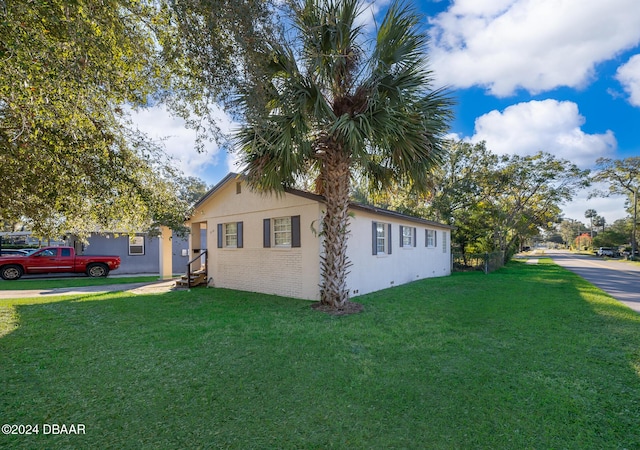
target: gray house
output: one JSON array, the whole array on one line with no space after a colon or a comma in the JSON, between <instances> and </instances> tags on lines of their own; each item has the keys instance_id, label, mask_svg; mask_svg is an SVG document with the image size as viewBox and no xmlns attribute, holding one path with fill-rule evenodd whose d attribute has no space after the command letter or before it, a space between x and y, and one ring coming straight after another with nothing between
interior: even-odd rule
<instances>
[{"instance_id":1,"label":"gray house","mask_svg":"<svg viewBox=\"0 0 640 450\"><path fill-rule=\"evenodd\" d=\"M178 236L167 229L163 227L161 236L149 236L145 233L139 233L131 239L127 235L112 232L104 233L93 233L89 236L87 244L83 244L76 236L68 235L61 240L34 238L30 231L12 232L0 232L0 236L4 243L27 247L59 246L63 245L75 247L76 253L83 255L113 255L121 257L121 265L113 274L158 274L169 277L174 274L186 273L189 256L189 238ZM162 236L166 236L167 241L170 245L162 246ZM167 253L163 255L165 260L161 263L161 250ZM206 242L203 236L201 242Z\"/></svg>"},{"instance_id":2,"label":"gray house","mask_svg":"<svg viewBox=\"0 0 640 450\"><path fill-rule=\"evenodd\" d=\"M141 233L130 239L127 235L119 235L112 233L94 233L88 239L88 244L82 244L78 239L68 238L68 245L73 246L78 254L91 255L115 255L121 257L121 266L113 274L160 274L160 254L161 242L160 238ZM186 237L182 238L174 234L171 238L171 260L173 273L185 273L187 263L189 259L189 243Z\"/></svg>"}]
</instances>

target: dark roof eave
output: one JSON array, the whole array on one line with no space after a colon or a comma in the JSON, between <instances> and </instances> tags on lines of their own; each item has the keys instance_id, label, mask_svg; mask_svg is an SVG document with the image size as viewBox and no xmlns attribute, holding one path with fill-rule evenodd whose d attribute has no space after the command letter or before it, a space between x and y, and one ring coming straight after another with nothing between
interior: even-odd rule
<instances>
[{"instance_id":1,"label":"dark roof eave","mask_svg":"<svg viewBox=\"0 0 640 450\"><path fill-rule=\"evenodd\" d=\"M359 204L361 203L350 202L349 207L351 209L380 215L396 219L404 220L425 225L455 230L455 227L426 219L405 214L369 205ZM284 192L317 201L322 203L326 203L326 200L323 196L291 188L286 188Z\"/></svg>"},{"instance_id":2,"label":"dark roof eave","mask_svg":"<svg viewBox=\"0 0 640 450\"><path fill-rule=\"evenodd\" d=\"M373 213L391 218L398 219L420 224L453 230L455 227L453 226L430 220L397 212L376 207L369 205L365 205L357 203L350 203L350 208L356 210Z\"/></svg>"}]
</instances>

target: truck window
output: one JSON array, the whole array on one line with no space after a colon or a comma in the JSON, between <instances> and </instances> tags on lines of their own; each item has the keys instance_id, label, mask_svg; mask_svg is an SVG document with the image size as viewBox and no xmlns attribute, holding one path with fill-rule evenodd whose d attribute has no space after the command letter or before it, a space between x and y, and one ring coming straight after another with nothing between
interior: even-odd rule
<instances>
[{"instance_id":1,"label":"truck window","mask_svg":"<svg viewBox=\"0 0 640 450\"><path fill-rule=\"evenodd\" d=\"M69 248L65 248L61 249L61 256L64 257L70 257L71 255L71 249Z\"/></svg>"}]
</instances>

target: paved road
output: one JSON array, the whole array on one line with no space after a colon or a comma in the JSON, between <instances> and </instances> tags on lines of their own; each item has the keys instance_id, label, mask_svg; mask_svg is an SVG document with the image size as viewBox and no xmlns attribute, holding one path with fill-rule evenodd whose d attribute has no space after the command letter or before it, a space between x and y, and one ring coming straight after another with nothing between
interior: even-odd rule
<instances>
[{"instance_id":1,"label":"paved road","mask_svg":"<svg viewBox=\"0 0 640 450\"><path fill-rule=\"evenodd\" d=\"M606 260L585 255L574 254L567 251L555 250L546 250L545 255L550 257L559 265L581 276L585 279L603 290L633 310L640 312L640 265L630 263L618 260Z\"/></svg>"}]
</instances>

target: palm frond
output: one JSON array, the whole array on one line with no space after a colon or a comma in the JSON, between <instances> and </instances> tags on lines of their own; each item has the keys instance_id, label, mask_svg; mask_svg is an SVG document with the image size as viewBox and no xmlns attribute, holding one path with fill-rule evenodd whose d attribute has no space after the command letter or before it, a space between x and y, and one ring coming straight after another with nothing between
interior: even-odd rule
<instances>
[{"instance_id":1,"label":"palm frond","mask_svg":"<svg viewBox=\"0 0 640 450\"><path fill-rule=\"evenodd\" d=\"M389 9L379 29L376 44L370 63L370 76L363 84L369 92L368 110L363 114L367 119L360 119L368 131L368 141L364 151L356 156L373 185L387 186L394 179L411 185L416 189L427 189L431 171L441 163L444 150L440 142L448 128L448 124L452 117L451 107L454 103L445 89L431 90L432 76L426 65L428 37L425 32L419 29L419 18L412 7L402 2L396 2Z\"/></svg>"},{"instance_id":2,"label":"palm frond","mask_svg":"<svg viewBox=\"0 0 640 450\"><path fill-rule=\"evenodd\" d=\"M263 106L260 114L256 114L238 137L247 167L263 187L272 189L292 183L307 168L318 163L318 149L328 142L336 142L336 148L349 153L355 170L367 174L374 184L385 185L392 179L403 180L418 188L427 186L431 170L440 164L444 150L440 142L447 130L453 102L445 89L431 89L433 75L427 68L427 53L428 38L414 7L398 0L390 6L378 30L376 42L367 64L368 75L362 79L358 76L363 53L358 43L363 30L354 23L363 6L362 0L304 0L297 11L295 24L299 33L301 54L294 54L292 47L278 43L268 43L266 55L268 62L259 88ZM254 101L249 92L247 101Z\"/></svg>"},{"instance_id":3,"label":"palm frond","mask_svg":"<svg viewBox=\"0 0 640 450\"><path fill-rule=\"evenodd\" d=\"M337 94L347 92L351 90L355 81L354 75L358 66L362 60L363 52L358 43L358 39L362 34L362 26L355 26L355 21L362 11L362 0L306 0L303 8L297 17L296 24L300 33L304 38L303 52L301 57L310 76L314 77L318 84L327 88L323 92L326 97L330 99Z\"/></svg>"},{"instance_id":4,"label":"palm frond","mask_svg":"<svg viewBox=\"0 0 640 450\"><path fill-rule=\"evenodd\" d=\"M372 72L386 73L392 71L397 67L402 67L422 62L427 53L428 35L419 30L420 18L414 7L407 3L395 1L389 8L378 30L376 44L371 60L377 64Z\"/></svg>"},{"instance_id":5,"label":"palm frond","mask_svg":"<svg viewBox=\"0 0 640 450\"><path fill-rule=\"evenodd\" d=\"M332 110L325 100L319 88L299 69L296 57L290 49L277 43L271 43L267 46L266 61L260 82L259 90L248 90L239 101L247 106L255 105L256 100L254 96L258 95L260 108L252 107L252 115L247 115L248 122L236 135L236 140L249 182L259 189L277 191L294 184L299 176L304 173L313 157L314 130L320 121L332 121Z\"/></svg>"}]
</instances>

